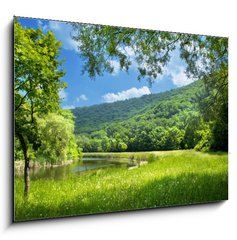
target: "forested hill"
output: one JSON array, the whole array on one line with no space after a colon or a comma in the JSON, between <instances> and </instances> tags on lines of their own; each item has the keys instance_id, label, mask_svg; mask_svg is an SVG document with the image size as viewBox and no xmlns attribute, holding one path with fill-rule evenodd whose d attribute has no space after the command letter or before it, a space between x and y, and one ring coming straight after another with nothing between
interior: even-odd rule
<instances>
[{"instance_id":1,"label":"forested hill","mask_svg":"<svg viewBox=\"0 0 237 240\"><path fill-rule=\"evenodd\" d=\"M202 90L203 82L199 80L193 83L183 87L172 90L162 93L155 94L145 95L139 98L135 98L127 100L110 103L106 103L98 105L94 105L89 107L76 108L72 110L75 117L75 130L76 134L89 133L100 130L114 123L121 123L137 116L137 120L145 115L148 119L155 114L157 118L168 118L175 114L182 112L185 112L185 109L194 110L196 109L196 95Z\"/></svg>"}]
</instances>

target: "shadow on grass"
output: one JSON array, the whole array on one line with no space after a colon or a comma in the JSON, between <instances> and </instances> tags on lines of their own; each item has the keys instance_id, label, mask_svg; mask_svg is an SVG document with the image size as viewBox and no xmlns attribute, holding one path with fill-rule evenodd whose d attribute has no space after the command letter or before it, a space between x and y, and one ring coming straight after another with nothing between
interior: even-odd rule
<instances>
[{"instance_id":1,"label":"shadow on grass","mask_svg":"<svg viewBox=\"0 0 237 240\"><path fill-rule=\"evenodd\" d=\"M212 150L214 151L203 152L210 155L226 156L225 155L229 153L225 151L216 151Z\"/></svg>"},{"instance_id":2,"label":"shadow on grass","mask_svg":"<svg viewBox=\"0 0 237 240\"><path fill-rule=\"evenodd\" d=\"M153 180L143 184L133 184L125 188L118 187L115 184L110 190L100 189L94 189L85 193L84 195L78 195L72 199L65 199L65 201L60 200L60 204L47 205L33 202L27 204L23 204L17 207L16 218L17 221L47 218L63 217L70 216L92 214L110 212L131 210L149 208L155 208L179 205L185 205L197 203L214 202L228 199L228 186L227 175L222 173L213 173L209 174L199 173L184 173L174 177L165 177Z\"/></svg>"}]
</instances>

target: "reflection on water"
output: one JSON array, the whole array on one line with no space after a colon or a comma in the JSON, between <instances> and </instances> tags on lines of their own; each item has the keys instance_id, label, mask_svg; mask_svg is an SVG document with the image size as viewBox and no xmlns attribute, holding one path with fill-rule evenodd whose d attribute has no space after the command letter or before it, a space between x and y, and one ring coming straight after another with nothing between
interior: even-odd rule
<instances>
[{"instance_id":1,"label":"reflection on water","mask_svg":"<svg viewBox=\"0 0 237 240\"><path fill-rule=\"evenodd\" d=\"M30 171L30 175L31 179L63 179L71 175L71 174L76 175L74 174L79 175L86 172L87 171L97 169L105 168L118 167L122 167L127 168L135 165L131 160L123 158L103 158L95 157L97 158L89 157L91 158L86 157L82 159L83 160L69 165L59 166L58 167L32 168ZM19 174L16 173L16 175L20 175L23 173Z\"/></svg>"}]
</instances>

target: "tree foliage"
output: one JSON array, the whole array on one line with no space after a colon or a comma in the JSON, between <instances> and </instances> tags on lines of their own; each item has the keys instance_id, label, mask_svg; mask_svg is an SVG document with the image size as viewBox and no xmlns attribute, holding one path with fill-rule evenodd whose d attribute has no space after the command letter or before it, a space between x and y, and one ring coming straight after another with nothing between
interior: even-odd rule
<instances>
[{"instance_id":1,"label":"tree foliage","mask_svg":"<svg viewBox=\"0 0 237 240\"><path fill-rule=\"evenodd\" d=\"M40 142L38 135L38 127L37 118L41 118L44 115L59 109L59 97L58 93L61 88L65 87L65 84L59 79L64 75L64 71L60 69L61 62L58 60L61 43L55 38L52 32L43 33L41 29L36 30L32 28L23 28L15 18L14 25L14 85L15 107L15 134L21 147L25 161L24 173L25 183L25 194L28 195L29 189L29 166L32 149L34 153L39 148Z\"/></svg>"},{"instance_id":2,"label":"tree foliage","mask_svg":"<svg viewBox=\"0 0 237 240\"><path fill-rule=\"evenodd\" d=\"M58 93L61 88L65 87L65 85L60 79L64 74L63 70L58 70L62 62L58 61L59 54L59 50L61 43L58 42L51 31L44 35L41 29L36 30L31 28L23 28L17 20L14 23L14 87L15 95L14 93L15 101L15 126L16 134L23 134L26 142L31 142L37 131L37 125L35 119L36 116L50 112L59 109L59 97Z\"/></svg>"},{"instance_id":3,"label":"tree foliage","mask_svg":"<svg viewBox=\"0 0 237 240\"><path fill-rule=\"evenodd\" d=\"M37 120L38 124L39 134L38 132L38 137L40 140L40 146L37 152L38 158L42 158L43 156L45 162L52 164L58 163L68 159L73 160L78 159L78 154L77 147L75 139L74 130L74 122L71 116L67 117L54 113L50 113L41 118Z\"/></svg>"},{"instance_id":4,"label":"tree foliage","mask_svg":"<svg viewBox=\"0 0 237 240\"><path fill-rule=\"evenodd\" d=\"M78 46L80 54L84 61L84 67L83 72L88 72L89 76L93 78L97 75L103 75L104 72L112 73L114 69L111 61L116 60L120 63L120 68L126 71L131 67L133 60L137 63L139 73L138 78L139 80L143 77L147 77L151 83L157 76L163 72L165 66L170 59L170 54L175 48L175 43L179 40L180 36L179 34L173 34L166 32L160 32L156 31L127 28L106 26L99 25L81 24L73 23L74 32L73 39L79 43Z\"/></svg>"}]
</instances>

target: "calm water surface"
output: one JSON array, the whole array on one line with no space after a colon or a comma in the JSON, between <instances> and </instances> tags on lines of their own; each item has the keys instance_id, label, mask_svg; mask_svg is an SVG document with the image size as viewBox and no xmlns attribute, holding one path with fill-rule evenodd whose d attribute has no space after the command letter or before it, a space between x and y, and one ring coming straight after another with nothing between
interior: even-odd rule
<instances>
[{"instance_id":1,"label":"calm water surface","mask_svg":"<svg viewBox=\"0 0 237 240\"><path fill-rule=\"evenodd\" d=\"M78 175L78 176L87 172L88 171L96 169L120 167L127 168L135 165L130 159L122 158L114 158L94 157L84 157L82 160L71 164L57 167L38 168L32 169L30 171L30 175L31 179L63 179L67 177L72 174L74 175Z\"/></svg>"}]
</instances>

